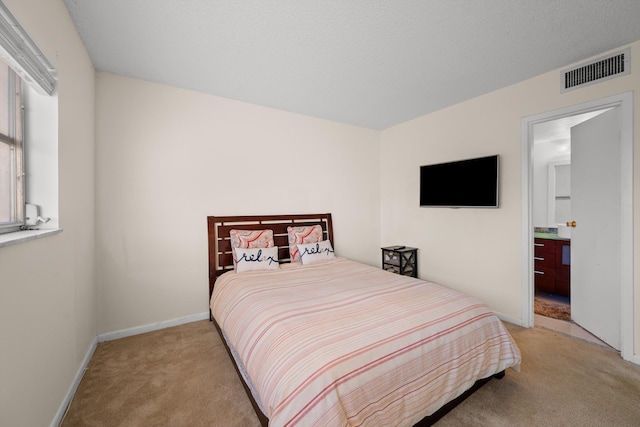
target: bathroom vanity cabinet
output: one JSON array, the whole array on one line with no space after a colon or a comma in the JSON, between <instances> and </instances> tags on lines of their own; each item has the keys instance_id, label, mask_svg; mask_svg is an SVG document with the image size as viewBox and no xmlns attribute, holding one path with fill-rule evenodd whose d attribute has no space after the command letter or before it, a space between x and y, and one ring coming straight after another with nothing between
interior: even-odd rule
<instances>
[{"instance_id":1,"label":"bathroom vanity cabinet","mask_svg":"<svg viewBox=\"0 0 640 427\"><path fill-rule=\"evenodd\" d=\"M570 240L561 239L534 238L534 271L535 289L542 292L554 294L562 296L570 297Z\"/></svg>"}]
</instances>

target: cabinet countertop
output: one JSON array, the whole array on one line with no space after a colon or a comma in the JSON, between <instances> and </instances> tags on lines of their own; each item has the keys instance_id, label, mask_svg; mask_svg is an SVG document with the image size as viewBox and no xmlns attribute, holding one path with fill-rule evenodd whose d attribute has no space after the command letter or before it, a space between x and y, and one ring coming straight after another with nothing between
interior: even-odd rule
<instances>
[{"instance_id":1,"label":"cabinet countertop","mask_svg":"<svg viewBox=\"0 0 640 427\"><path fill-rule=\"evenodd\" d=\"M553 240L557 240L570 241L571 239L569 238L561 237L556 234L552 233L542 233L534 232L534 238L540 238Z\"/></svg>"}]
</instances>

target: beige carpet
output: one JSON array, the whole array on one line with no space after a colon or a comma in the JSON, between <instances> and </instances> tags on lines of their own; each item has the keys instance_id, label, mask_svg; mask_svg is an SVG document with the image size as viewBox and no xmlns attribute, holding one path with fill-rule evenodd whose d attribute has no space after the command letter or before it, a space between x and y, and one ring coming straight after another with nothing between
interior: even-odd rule
<instances>
[{"instance_id":1,"label":"beige carpet","mask_svg":"<svg viewBox=\"0 0 640 427\"><path fill-rule=\"evenodd\" d=\"M172 328L99 344L63 422L63 427L82 426L206 426L243 427L260 426L212 323L201 321ZM524 355L521 372L508 371L504 379L491 381L436 424L441 426L640 426L640 366L623 361L616 352L541 328L526 329L506 324Z\"/></svg>"},{"instance_id":2,"label":"beige carpet","mask_svg":"<svg viewBox=\"0 0 640 427\"><path fill-rule=\"evenodd\" d=\"M110 427L123 426L158 427L163 426L188 427L209 426L248 427L260 425L249 401L215 329L214 324L206 320L99 344L74 397L62 426L83 426Z\"/></svg>"}]
</instances>

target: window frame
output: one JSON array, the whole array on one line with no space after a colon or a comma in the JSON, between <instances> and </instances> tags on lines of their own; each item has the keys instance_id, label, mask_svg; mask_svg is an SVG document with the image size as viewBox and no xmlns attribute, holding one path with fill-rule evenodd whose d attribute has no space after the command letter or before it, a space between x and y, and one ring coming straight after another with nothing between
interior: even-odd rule
<instances>
[{"instance_id":1,"label":"window frame","mask_svg":"<svg viewBox=\"0 0 640 427\"><path fill-rule=\"evenodd\" d=\"M16 116L22 119L22 125L15 130L20 131L21 151L21 158L13 173L22 189L17 194L15 205L17 216L8 224L8 214L3 217L3 223L0 227L0 248L11 245L61 232L58 216L58 197L57 154L58 144L57 131L52 135L42 135L41 132L51 131L51 123L46 115L51 115L57 125L58 118L57 92L57 70L33 41L2 0L0 0L0 58L20 77L21 102L17 103ZM42 208L50 218L45 218L46 229L37 224L37 218L29 218L32 212L28 205L34 205L36 215L40 215ZM54 104L33 97L36 93L56 101ZM26 121L27 115L30 120L45 120L44 126ZM36 220L34 227L30 224ZM54 149L55 153L47 150ZM26 175L27 170L31 175Z\"/></svg>"},{"instance_id":2,"label":"window frame","mask_svg":"<svg viewBox=\"0 0 640 427\"><path fill-rule=\"evenodd\" d=\"M25 170L24 127L25 120L24 112L22 80L7 62L1 60L7 67L7 106L8 120L7 133L0 132L0 143L7 144L12 152L9 166L10 174L9 195L5 194L0 195L0 200L4 201L9 200L9 215L8 220L0 223L0 234L13 232L23 229L25 225L25 194L26 188L25 181L26 177Z\"/></svg>"}]
</instances>

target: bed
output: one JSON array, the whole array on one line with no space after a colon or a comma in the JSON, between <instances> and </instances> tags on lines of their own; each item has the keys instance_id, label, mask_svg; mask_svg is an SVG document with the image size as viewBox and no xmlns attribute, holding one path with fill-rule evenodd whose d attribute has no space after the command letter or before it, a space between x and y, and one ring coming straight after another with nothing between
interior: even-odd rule
<instances>
[{"instance_id":1,"label":"bed","mask_svg":"<svg viewBox=\"0 0 640 427\"><path fill-rule=\"evenodd\" d=\"M268 426L347 425L431 425L492 377L502 378L507 367L518 371L521 358L519 349L498 318L479 300L434 283L392 273L335 255L331 213L302 215L238 216L208 217L209 273L209 297L211 318L225 345L262 425Z\"/></svg>"}]
</instances>

